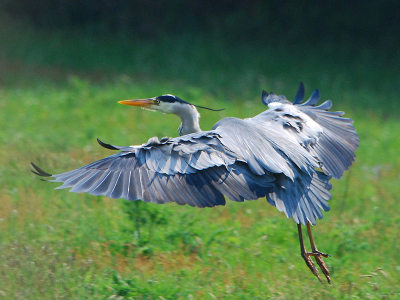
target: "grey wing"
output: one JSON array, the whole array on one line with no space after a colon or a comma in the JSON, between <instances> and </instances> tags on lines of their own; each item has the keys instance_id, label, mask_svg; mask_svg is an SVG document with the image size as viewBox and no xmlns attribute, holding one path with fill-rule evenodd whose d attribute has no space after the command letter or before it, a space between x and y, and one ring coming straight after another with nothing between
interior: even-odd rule
<instances>
[{"instance_id":1,"label":"grey wing","mask_svg":"<svg viewBox=\"0 0 400 300\"><path fill-rule=\"evenodd\" d=\"M259 176L263 174L270 174L275 178L273 190L266 194L267 201L286 214L288 218L292 217L298 223L306 224L308 221L315 225L317 219L322 218L321 210L328 211L329 207L327 200L331 200L330 190L332 186L329 182L331 176L318 170L320 164L317 159L301 146L295 137L287 133L285 127L273 119L264 120L254 119L243 120L232 118L226 118L217 123L214 130L220 133L222 143L237 155L237 160L245 162L251 171Z\"/></svg>"},{"instance_id":2,"label":"grey wing","mask_svg":"<svg viewBox=\"0 0 400 300\"><path fill-rule=\"evenodd\" d=\"M339 179L353 162L359 143L358 136L353 125L353 120L341 117L344 112L329 112L332 105L329 100L318 106L315 106L320 97L317 89L306 102L302 103L304 95L304 86L300 84L299 90L292 105L284 96L263 93L262 101L271 108L248 121L254 123L253 127L261 128L262 133L266 139L270 139L277 152L286 156L286 160L294 174L284 173L275 175L276 183L274 191L267 195L268 202L284 212L288 217L292 216L297 223L305 224L308 220L314 225L316 218L322 218L321 210L328 211L329 207L327 202L331 197L329 191L332 187L329 181L331 177ZM305 165L313 165L312 168L301 168Z\"/></svg>"},{"instance_id":3,"label":"grey wing","mask_svg":"<svg viewBox=\"0 0 400 300\"><path fill-rule=\"evenodd\" d=\"M353 125L353 120L349 118L343 118L344 112L340 111L332 112L328 111L332 105L331 101L329 100L318 106L314 106L312 102L307 104L310 100L296 107L301 111L308 115L323 128L323 132L316 141L307 145L307 149L314 155L319 158L322 163L322 169L333 175L333 178L338 179L342 177L344 172L351 166L355 158L355 152L359 146L359 138ZM319 100L319 92L317 95Z\"/></svg>"},{"instance_id":4,"label":"grey wing","mask_svg":"<svg viewBox=\"0 0 400 300\"><path fill-rule=\"evenodd\" d=\"M129 200L140 200L157 203L174 202L182 205L186 204L198 207L211 207L225 204L224 195L234 201L252 200L264 196L272 189L274 178L269 174L257 175L253 173L245 163L236 160L235 156L220 143L218 135L212 132L204 132L173 139L163 139L151 138L148 143L141 146L119 147L101 143L105 148L123 150L116 154L69 172L53 175L55 182L64 182L59 188L71 188L71 192L84 192L94 195L102 195L112 198L123 198ZM34 166L40 175L49 176L38 168Z\"/></svg>"},{"instance_id":5,"label":"grey wing","mask_svg":"<svg viewBox=\"0 0 400 300\"><path fill-rule=\"evenodd\" d=\"M303 103L304 93L304 86L301 82L296 96L292 104L283 96L277 96L272 93L267 96L264 93L262 100L265 104L274 107L253 118L265 122L274 122L280 125L279 131L283 129L287 138L293 138L312 155L317 158L321 164L321 168L327 173L331 174L333 178L339 179L343 174L351 165L355 157L355 152L358 148L359 144L359 139L353 124L353 120L348 118L343 118L344 112L338 111L328 111L332 106L332 102L328 100L318 106L315 106L320 98L319 90L315 90L309 99Z\"/></svg>"}]
</instances>

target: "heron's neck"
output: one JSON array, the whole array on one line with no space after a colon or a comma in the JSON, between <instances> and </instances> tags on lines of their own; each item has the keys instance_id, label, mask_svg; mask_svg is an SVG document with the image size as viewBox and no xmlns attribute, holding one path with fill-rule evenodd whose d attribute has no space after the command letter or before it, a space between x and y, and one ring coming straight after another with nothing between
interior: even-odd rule
<instances>
[{"instance_id":1,"label":"heron's neck","mask_svg":"<svg viewBox=\"0 0 400 300\"><path fill-rule=\"evenodd\" d=\"M200 115L195 107L191 105L182 105L179 110L176 111L176 114L180 117L182 122L179 128L179 135L184 135L201 131L199 124L199 121Z\"/></svg>"}]
</instances>

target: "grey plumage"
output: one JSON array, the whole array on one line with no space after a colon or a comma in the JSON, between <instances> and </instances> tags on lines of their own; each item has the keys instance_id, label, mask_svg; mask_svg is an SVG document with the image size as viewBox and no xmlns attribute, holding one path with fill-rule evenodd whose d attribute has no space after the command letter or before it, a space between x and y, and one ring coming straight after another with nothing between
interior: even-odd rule
<instances>
[{"instance_id":1,"label":"grey plumage","mask_svg":"<svg viewBox=\"0 0 400 300\"><path fill-rule=\"evenodd\" d=\"M254 200L263 197L297 223L305 224L309 222L315 224L317 219L322 218L322 211L329 211L331 177L339 179L353 162L359 141L351 119L342 118L344 112L330 112L331 104L329 100L319 106L315 106L320 97L317 89L308 100L301 104L304 97L304 87L301 83L293 104L283 96L262 92L262 102L271 108L250 119L225 118L216 123L211 131L200 131L174 138L152 138L146 143L140 146L119 147L99 142L104 147L121 151L116 154L69 172L53 175L54 181L64 183L59 188L71 188L70 192L84 192L95 195L103 195L108 197L159 203L173 202L199 207L211 207L225 204L225 197L234 201ZM50 175L34 165L37 174L44 176Z\"/></svg>"}]
</instances>

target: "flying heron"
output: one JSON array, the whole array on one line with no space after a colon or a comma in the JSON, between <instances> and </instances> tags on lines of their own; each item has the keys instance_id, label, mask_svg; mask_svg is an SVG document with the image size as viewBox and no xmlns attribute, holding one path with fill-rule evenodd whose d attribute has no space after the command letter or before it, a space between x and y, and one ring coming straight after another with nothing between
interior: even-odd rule
<instances>
[{"instance_id":1,"label":"flying heron","mask_svg":"<svg viewBox=\"0 0 400 300\"><path fill-rule=\"evenodd\" d=\"M303 103L305 86L301 83L293 102L288 101L285 96L263 91L262 101L269 109L252 118L240 119L231 117L225 118L216 123L211 131L201 131L199 124L199 114L196 107L210 109L189 103L173 95L164 95L148 99L119 101L119 103L177 115L182 122L179 128L180 137L172 138L165 137L160 140L156 137L150 138L148 142L138 146L115 146L98 141L100 145L108 149L121 151L116 154L71 171L54 175L49 174L32 163L37 175L56 178L51 181L64 183L57 188L71 188L71 192L84 192L98 196L103 195L108 197L159 203L175 202L181 205L187 204L194 207L212 207L226 204L225 197L238 202L266 197L267 201L297 223L302 257L314 275L321 281L318 271L311 258L313 256L329 283L331 275L322 258L330 256L317 250L311 231L311 224L315 225L317 220L323 217L322 212L330 209L328 202L331 198L331 178L339 179L350 166L354 160L359 141L352 119L342 117L345 113L328 111L332 105L330 99L315 107L320 97L319 91L315 90L309 99ZM305 247L302 232L302 225L306 226L310 241L312 252L308 252Z\"/></svg>"}]
</instances>

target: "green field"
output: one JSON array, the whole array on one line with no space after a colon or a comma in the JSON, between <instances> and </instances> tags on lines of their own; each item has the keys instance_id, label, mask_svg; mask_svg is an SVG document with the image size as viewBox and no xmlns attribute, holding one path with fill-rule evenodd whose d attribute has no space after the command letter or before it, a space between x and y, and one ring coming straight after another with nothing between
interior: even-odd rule
<instances>
[{"instance_id":1,"label":"green field","mask_svg":"<svg viewBox=\"0 0 400 300\"><path fill-rule=\"evenodd\" d=\"M154 41L130 39L126 36L108 37L94 36L84 32L40 32L21 27L1 26L0 55L0 299L338 299L400 299L400 157L399 118L400 56L396 51L335 45L281 45L270 42L254 44L230 44L216 38L189 35ZM321 284L309 271L300 255L296 225L263 199L208 209L199 209L171 204L161 205L110 199L54 189L58 184L42 182L30 170L31 160L50 173L60 173L112 154L96 144L96 138L117 145L141 144L153 136L176 136L180 121L174 116L145 111L117 104L117 100L148 97L171 93L196 104L226 109L220 112L201 111L201 127L206 130L224 116L250 117L266 109L260 100L262 88L293 99L300 81L304 82L309 96L314 88L320 88L323 100L333 99L334 109L346 111L346 116L353 118L361 141L355 163L340 181L333 180L331 208L313 229L319 250L330 253L332 257L325 260L332 273L332 285Z\"/></svg>"}]
</instances>

